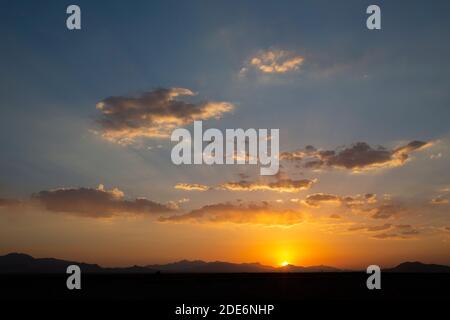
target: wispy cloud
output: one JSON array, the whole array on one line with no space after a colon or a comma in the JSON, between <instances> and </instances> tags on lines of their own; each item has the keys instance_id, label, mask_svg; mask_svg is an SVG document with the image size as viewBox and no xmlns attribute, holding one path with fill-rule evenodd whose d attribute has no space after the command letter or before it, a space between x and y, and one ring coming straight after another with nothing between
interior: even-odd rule
<instances>
[{"instance_id":1,"label":"wispy cloud","mask_svg":"<svg viewBox=\"0 0 450 320\"><path fill-rule=\"evenodd\" d=\"M395 225L388 223L381 225L357 225L349 227L347 231L354 232L358 232L362 231L368 234L371 238L379 240L400 240L415 239L420 233L418 228L408 224L404 225Z\"/></svg>"},{"instance_id":2,"label":"wispy cloud","mask_svg":"<svg viewBox=\"0 0 450 320\"><path fill-rule=\"evenodd\" d=\"M439 195L431 199L430 203L434 205L446 205L450 203L450 190L446 189L442 189L444 190L440 190L445 193L440 195Z\"/></svg>"},{"instance_id":3,"label":"wispy cloud","mask_svg":"<svg viewBox=\"0 0 450 320\"><path fill-rule=\"evenodd\" d=\"M354 207L359 205L372 204L376 203L376 194L366 194L363 196L359 195L353 196L340 196L332 194L320 193L311 194L306 196L306 198L301 202L311 207L315 207L317 208L324 204L343 205L347 207Z\"/></svg>"},{"instance_id":4,"label":"wispy cloud","mask_svg":"<svg viewBox=\"0 0 450 320\"><path fill-rule=\"evenodd\" d=\"M220 185L218 188L219 189L230 191L273 191L282 193L286 192L291 193L299 192L310 188L316 180L303 179L299 180L285 179L279 179L278 181L272 182L251 182L243 180L236 182L228 182Z\"/></svg>"},{"instance_id":5,"label":"wispy cloud","mask_svg":"<svg viewBox=\"0 0 450 320\"><path fill-rule=\"evenodd\" d=\"M211 223L215 224L220 223L249 224L271 226L291 226L303 222L304 218L302 213L296 210L284 209L277 209L272 207L266 203L258 204L238 205L230 203L219 203L217 204L207 205L184 214L167 217L160 217L159 222L188 223Z\"/></svg>"},{"instance_id":6,"label":"wispy cloud","mask_svg":"<svg viewBox=\"0 0 450 320\"><path fill-rule=\"evenodd\" d=\"M210 189L210 187L205 185L199 184L180 183L178 183L173 187L176 189L188 191L206 191Z\"/></svg>"},{"instance_id":7,"label":"wispy cloud","mask_svg":"<svg viewBox=\"0 0 450 320\"><path fill-rule=\"evenodd\" d=\"M281 74L298 70L305 60L302 56L298 55L293 52L284 50L271 49L271 50L262 51L258 52L255 56L251 57L240 70L240 75L242 76L248 73L252 69L265 74Z\"/></svg>"}]
</instances>

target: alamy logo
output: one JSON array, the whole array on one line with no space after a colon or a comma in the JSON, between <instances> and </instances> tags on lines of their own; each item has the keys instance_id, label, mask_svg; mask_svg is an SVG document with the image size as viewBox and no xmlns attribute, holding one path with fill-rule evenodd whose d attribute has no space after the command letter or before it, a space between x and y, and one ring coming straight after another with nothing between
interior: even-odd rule
<instances>
[{"instance_id":1,"label":"alamy logo","mask_svg":"<svg viewBox=\"0 0 450 320\"><path fill-rule=\"evenodd\" d=\"M279 167L279 129L270 129L270 135L268 129L230 129L226 129L225 133L225 137L219 129L210 128L203 132L202 121L194 121L194 133L192 138L191 134L187 129L181 128L176 129L172 132L171 141L179 142L173 148L171 154L172 162L177 165L184 164L205 164L209 165L216 164L261 164L260 175L274 175L278 173ZM203 143L207 144L203 150Z\"/></svg>"},{"instance_id":2,"label":"alamy logo","mask_svg":"<svg viewBox=\"0 0 450 320\"><path fill-rule=\"evenodd\" d=\"M367 8L366 13L371 15L366 19L366 25L369 30L380 30L381 28L381 10L379 6L377 5L371 5Z\"/></svg>"},{"instance_id":3,"label":"alamy logo","mask_svg":"<svg viewBox=\"0 0 450 320\"><path fill-rule=\"evenodd\" d=\"M366 282L367 288L370 290L377 289L381 289L381 270L379 266L377 265L371 265L367 267L367 274L371 274L368 278Z\"/></svg>"},{"instance_id":4,"label":"alamy logo","mask_svg":"<svg viewBox=\"0 0 450 320\"><path fill-rule=\"evenodd\" d=\"M77 5L71 5L67 7L66 12L66 13L71 15L67 17L66 21L66 25L69 30L80 30L81 28L81 10L79 6Z\"/></svg>"},{"instance_id":5,"label":"alamy logo","mask_svg":"<svg viewBox=\"0 0 450 320\"><path fill-rule=\"evenodd\" d=\"M66 273L71 275L67 278L66 285L69 290L75 290L73 289L80 290L81 288L81 270L79 266L77 265L71 265L67 267Z\"/></svg>"}]
</instances>

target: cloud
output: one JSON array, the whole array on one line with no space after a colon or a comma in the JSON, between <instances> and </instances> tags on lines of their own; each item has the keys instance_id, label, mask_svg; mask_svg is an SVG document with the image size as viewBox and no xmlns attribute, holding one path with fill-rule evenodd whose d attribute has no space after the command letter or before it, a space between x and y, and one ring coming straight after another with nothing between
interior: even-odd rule
<instances>
[{"instance_id":1,"label":"cloud","mask_svg":"<svg viewBox=\"0 0 450 320\"><path fill-rule=\"evenodd\" d=\"M431 204L436 205L445 205L450 203L450 194L446 194L448 195L440 195L434 198L430 201Z\"/></svg>"},{"instance_id":2,"label":"cloud","mask_svg":"<svg viewBox=\"0 0 450 320\"><path fill-rule=\"evenodd\" d=\"M395 167L404 165L410 157L410 153L424 149L432 145L432 142L413 141L407 144L391 150L381 147L373 147L364 142L359 142L354 144L349 147L345 147L335 150L317 150L313 147L309 146L303 150L289 151L281 153L280 158L281 160L302 162L304 168L312 169L333 168L345 169L355 172L385 168Z\"/></svg>"},{"instance_id":3,"label":"cloud","mask_svg":"<svg viewBox=\"0 0 450 320\"><path fill-rule=\"evenodd\" d=\"M68 213L81 216L100 218L113 216L126 213L131 214L159 214L174 211L170 206L158 203L142 198L138 198L134 200L126 200L122 191L116 188L111 190L107 190L101 185L97 188L66 188L43 191L33 195L32 199L38 201L47 211Z\"/></svg>"},{"instance_id":4,"label":"cloud","mask_svg":"<svg viewBox=\"0 0 450 320\"><path fill-rule=\"evenodd\" d=\"M293 180L288 178L286 179L279 179L275 182L251 182L244 180L237 182L228 182L223 184L218 187L218 189L232 191L273 191L283 193L293 193L298 192L309 189L316 180L303 179L299 180Z\"/></svg>"},{"instance_id":5,"label":"cloud","mask_svg":"<svg viewBox=\"0 0 450 320\"><path fill-rule=\"evenodd\" d=\"M348 231L356 231L365 230L368 228L365 226L360 226L356 225L358 226L352 226L348 228Z\"/></svg>"},{"instance_id":6,"label":"cloud","mask_svg":"<svg viewBox=\"0 0 450 320\"><path fill-rule=\"evenodd\" d=\"M123 144L129 144L140 138L168 138L172 130L178 127L189 125L196 120L203 120L222 117L226 113L231 111L235 108L233 104L226 102L217 102L189 103L175 99L181 96L193 96L196 94L189 89L181 88L161 88L153 91L146 92L137 97L119 96L108 97L98 103L96 107L101 113L97 118L97 122L100 126L100 133L102 137L112 142Z\"/></svg>"},{"instance_id":7,"label":"cloud","mask_svg":"<svg viewBox=\"0 0 450 320\"><path fill-rule=\"evenodd\" d=\"M385 232L386 233L382 233L371 236L375 239L383 240L394 239L405 239L395 233L391 233Z\"/></svg>"},{"instance_id":8,"label":"cloud","mask_svg":"<svg viewBox=\"0 0 450 320\"><path fill-rule=\"evenodd\" d=\"M367 204L372 204L376 203L376 194L367 194L363 196L359 195L353 196L345 196L343 197L332 194L318 193L307 195L303 203L309 206L318 208L323 204L327 204L342 205L348 207L352 207L359 206Z\"/></svg>"},{"instance_id":9,"label":"cloud","mask_svg":"<svg viewBox=\"0 0 450 320\"><path fill-rule=\"evenodd\" d=\"M420 234L419 230L410 225L400 225L385 224L381 225L359 226L353 226L348 229L348 231L361 231L363 230L370 233L384 231L384 232L376 234L371 236L372 238L381 240L394 239L408 239Z\"/></svg>"},{"instance_id":10,"label":"cloud","mask_svg":"<svg viewBox=\"0 0 450 320\"><path fill-rule=\"evenodd\" d=\"M199 184L180 183L178 183L173 187L176 189L188 191L206 191L210 189L210 187L205 185Z\"/></svg>"},{"instance_id":11,"label":"cloud","mask_svg":"<svg viewBox=\"0 0 450 320\"><path fill-rule=\"evenodd\" d=\"M391 239L392 240L404 240L413 238L420 233L417 229L411 229L409 230L403 231L399 233L391 232L387 232L378 234L373 236L374 239L385 240Z\"/></svg>"},{"instance_id":12,"label":"cloud","mask_svg":"<svg viewBox=\"0 0 450 320\"><path fill-rule=\"evenodd\" d=\"M376 194L368 193L364 195L346 196L340 196L332 194L320 193L308 194L302 202L302 204L306 205L312 208L319 208L325 205L332 205L339 206L339 213L346 212L348 208L353 214L356 214L369 217L373 219L380 219L378 220L389 219L398 216L406 212L414 212L414 210L411 206L389 200L385 200L379 203L376 201Z\"/></svg>"},{"instance_id":13,"label":"cloud","mask_svg":"<svg viewBox=\"0 0 450 320\"><path fill-rule=\"evenodd\" d=\"M329 217L333 219L339 219L342 217L340 215L336 214L331 214Z\"/></svg>"},{"instance_id":14,"label":"cloud","mask_svg":"<svg viewBox=\"0 0 450 320\"><path fill-rule=\"evenodd\" d=\"M182 199L174 201L171 201L167 202L166 206L171 209L176 210L180 209L181 205L190 201L190 199L188 198L182 198Z\"/></svg>"},{"instance_id":15,"label":"cloud","mask_svg":"<svg viewBox=\"0 0 450 320\"><path fill-rule=\"evenodd\" d=\"M329 194L319 193L314 194L308 195L304 201L305 204L312 207L319 207L321 203L336 204L341 204L341 198L335 195Z\"/></svg>"},{"instance_id":16,"label":"cloud","mask_svg":"<svg viewBox=\"0 0 450 320\"><path fill-rule=\"evenodd\" d=\"M240 70L240 75L242 76L248 73L251 68L265 74L282 74L293 71L298 70L304 61L304 57L301 56L289 51L283 50L267 50L258 52L255 56L251 57Z\"/></svg>"},{"instance_id":17,"label":"cloud","mask_svg":"<svg viewBox=\"0 0 450 320\"><path fill-rule=\"evenodd\" d=\"M377 194L370 193L369 194L365 194L365 196L364 196L367 202L370 203L375 203L377 202L376 195Z\"/></svg>"},{"instance_id":18,"label":"cloud","mask_svg":"<svg viewBox=\"0 0 450 320\"><path fill-rule=\"evenodd\" d=\"M175 185L175 189L187 190L189 191L194 190L198 191L217 190L223 190L236 192L251 191L270 191L282 193L293 193L305 190L310 189L313 184L317 182L317 179L310 180L306 179L295 180L291 179L284 173L280 171L278 174L273 177L276 181L249 181L244 179L236 182L226 182L216 186L208 186L199 184L179 183ZM239 175L243 178L248 178L248 175Z\"/></svg>"},{"instance_id":19,"label":"cloud","mask_svg":"<svg viewBox=\"0 0 450 320\"><path fill-rule=\"evenodd\" d=\"M6 199L0 198L0 208L5 207L15 207L21 205L21 201L14 199Z\"/></svg>"},{"instance_id":20,"label":"cloud","mask_svg":"<svg viewBox=\"0 0 450 320\"><path fill-rule=\"evenodd\" d=\"M400 213L404 211L404 207L394 204L382 204L374 209L374 214L373 212L372 218L377 219L388 219L399 214Z\"/></svg>"},{"instance_id":21,"label":"cloud","mask_svg":"<svg viewBox=\"0 0 450 320\"><path fill-rule=\"evenodd\" d=\"M367 227L367 231L372 232L376 231L380 231L390 229L392 225L390 224L386 224L382 225L379 225Z\"/></svg>"},{"instance_id":22,"label":"cloud","mask_svg":"<svg viewBox=\"0 0 450 320\"><path fill-rule=\"evenodd\" d=\"M222 223L249 224L271 226L291 226L303 222L304 218L302 213L294 210L286 209L278 209L272 208L268 203L259 204L238 205L230 203L219 203L217 204L207 205L184 214L158 218L160 222L189 223Z\"/></svg>"},{"instance_id":23,"label":"cloud","mask_svg":"<svg viewBox=\"0 0 450 320\"><path fill-rule=\"evenodd\" d=\"M419 234L420 232L416 227L412 227L414 226L407 224L409 225L395 225L394 228L403 236L413 236Z\"/></svg>"}]
</instances>

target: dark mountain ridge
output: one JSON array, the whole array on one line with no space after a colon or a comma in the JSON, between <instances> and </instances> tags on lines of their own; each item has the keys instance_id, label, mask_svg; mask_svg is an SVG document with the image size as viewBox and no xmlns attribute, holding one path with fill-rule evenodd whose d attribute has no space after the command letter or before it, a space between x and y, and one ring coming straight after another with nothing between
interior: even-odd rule
<instances>
[{"instance_id":1,"label":"dark mountain ridge","mask_svg":"<svg viewBox=\"0 0 450 320\"><path fill-rule=\"evenodd\" d=\"M435 264L425 264L417 261L415 262L404 262L393 268L387 269L383 271L391 272L412 273L450 273L450 266L441 265Z\"/></svg>"},{"instance_id":2,"label":"dark mountain ridge","mask_svg":"<svg viewBox=\"0 0 450 320\"><path fill-rule=\"evenodd\" d=\"M92 273L155 273L159 272L166 273L281 273L285 272L296 273L340 272L345 272L345 270L323 265L306 267L290 265L279 267L266 266L259 263L233 263L217 261L209 262L198 260L191 261L187 260L183 260L173 263L142 266L137 266L118 268L105 268L98 265L50 258L35 258L29 255L20 253L11 253L0 257L0 273L65 273L68 266L74 264L80 266L83 272ZM393 268L382 270L386 272L417 273L450 273L450 266L431 264L426 264L419 262L404 262Z\"/></svg>"}]
</instances>

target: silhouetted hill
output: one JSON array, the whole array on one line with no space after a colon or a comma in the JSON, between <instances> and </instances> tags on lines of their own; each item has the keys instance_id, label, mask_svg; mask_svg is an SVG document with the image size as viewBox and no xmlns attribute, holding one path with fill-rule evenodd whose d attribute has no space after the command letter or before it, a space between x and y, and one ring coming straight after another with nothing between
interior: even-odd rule
<instances>
[{"instance_id":1,"label":"silhouetted hill","mask_svg":"<svg viewBox=\"0 0 450 320\"><path fill-rule=\"evenodd\" d=\"M342 272L345 271L334 267L333 267L321 265L317 266L313 266L305 267L292 265L289 265L278 268L279 271L284 272L309 272L313 273L314 272Z\"/></svg>"},{"instance_id":2,"label":"silhouetted hill","mask_svg":"<svg viewBox=\"0 0 450 320\"><path fill-rule=\"evenodd\" d=\"M51 258L34 258L30 255L18 253L11 253L0 257L0 273L65 273L68 266L74 264L79 266L83 272L92 273L154 273L158 270L152 270L151 268L139 266L135 266L122 268L103 268L96 264L90 264L73 261L69 261Z\"/></svg>"},{"instance_id":3,"label":"silhouetted hill","mask_svg":"<svg viewBox=\"0 0 450 320\"><path fill-rule=\"evenodd\" d=\"M216 261L214 262L194 261L183 260L178 262L161 265L151 265L147 267L163 272L184 273L247 273L270 272L274 272L277 270L274 268L269 266L265 266L258 263L248 263L238 264Z\"/></svg>"},{"instance_id":4,"label":"silhouetted hill","mask_svg":"<svg viewBox=\"0 0 450 320\"><path fill-rule=\"evenodd\" d=\"M102 271L102 268L95 264L89 264L55 259L51 258L34 258L28 255L19 253L11 253L4 256L0 256L0 272L3 273L65 273L68 266L75 264L79 266L84 272L98 272Z\"/></svg>"},{"instance_id":5,"label":"silhouetted hill","mask_svg":"<svg viewBox=\"0 0 450 320\"><path fill-rule=\"evenodd\" d=\"M324 265L304 267L302 266L289 265L282 267L277 267L267 266L257 263L243 263L241 264L217 261L213 262L207 262L199 260L192 261L184 260L172 263L155 265L141 266L136 266L121 268L103 268L96 264L91 264L62 260L51 258L34 258L30 255L18 253L11 253L0 257L0 273L65 273L68 266L74 264L79 265L83 272L92 273L128 273L132 274L145 273L242 273L308 273L331 272L343 272L344 270ZM384 272L421 273L450 273L450 266L431 264L425 264L418 262L406 262L390 269L383 269Z\"/></svg>"},{"instance_id":6,"label":"silhouetted hill","mask_svg":"<svg viewBox=\"0 0 450 320\"><path fill-rule=\"evenodd\" d=\"M384 270L385 271L390 272L413 273L450 273L450 266L441 265L433 264L426 264L419 262L404 262L393 268Z\"/></svg>"},{"instance_id":7,"label":"silhouetted hill","mask_svg":"<svg viewBox=\"0 0 450 320\"><path fill-rule=\"evenodd\" d=\"M67 266L74 264L79 265L84 272L93 273L154 273L158 272L169 273L255 273L274 272L278 273L283 272L338 272L343 270L326 266L299 267L291 265L283 267L278 267L266 266L259 263L245 263L239 264L219 261L211 262L207 262L199 260L192 261L184 260L172 263L155 265L126 267L127 268L103 268L95 264L89 264L50 258L34 258L29 255L17 253L12 253L4 256L0 256L0 273L58 273L65 272Z\"/></svg>"}]
</instances>

